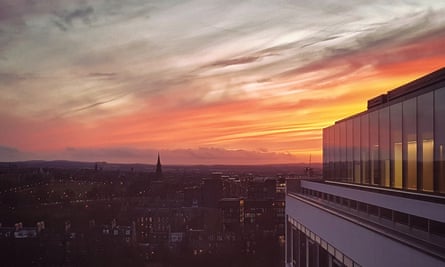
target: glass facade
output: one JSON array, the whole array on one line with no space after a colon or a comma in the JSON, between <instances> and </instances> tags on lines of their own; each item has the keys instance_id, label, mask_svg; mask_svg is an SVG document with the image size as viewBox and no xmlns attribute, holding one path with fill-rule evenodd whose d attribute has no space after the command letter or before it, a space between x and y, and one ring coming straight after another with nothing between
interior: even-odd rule
<instances>
[{"instance_id":1,"label":"glass facade","mask_svg":"<svg viewBox=\"0 0 445 267\"><path fill-rule=\"evenodd\" d=\"M374 106L370 110L340 121L329 127L324 129L323 134L324 171L325 179L347 182L421 191L445 193L445 87L435 86L437 88L412 90L401 97L397 96L382 104Z\"/></svg>"}]
</instances>

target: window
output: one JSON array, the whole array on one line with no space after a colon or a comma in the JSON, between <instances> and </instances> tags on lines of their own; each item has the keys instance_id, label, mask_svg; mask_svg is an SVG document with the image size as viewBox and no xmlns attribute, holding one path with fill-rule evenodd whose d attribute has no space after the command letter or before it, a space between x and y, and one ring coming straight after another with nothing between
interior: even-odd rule
<instances>
[{"instance_id":1,"label":"window","mask_svg":"<svg viewBox=\"0 0 445 267\"><path fill-rule=\"evenodd\" d=\"M411 214L410 223L413 228L415 228L424 231L428 232L428 220L425 218L420 217L412 215Z\"/></svg>"},{"instance_id":2,"label":"window","mask_svg":"<svg viewBox=\"0 0 445 267\"><path fill-rule=\"evenodd\" d=\"M403 102L403 149L403 157L406 163L404 167L405 179L405 188L412 189L417 189L417 111L416 98L412 98Z\"/></svg>"},{"instance_id":3,"label":"window","mask_svg":"<svg viewBox=\"0 0 445 267\"><path fill-rule=\"evenodd\" d=\"M301 237L300 233L302 232L296 230L292 230L293 249L292 254L292 259L295 264L296 262L296 266L300 266L298 265L299 255L300 249L299 248L300 244L299 239L300 235Z\"/></svg>"},{"instance_id":4,"label":"window","mask_svg":"<svg viewBox=\"0 0 445 267\"><path fill-rule=\"evenodd\" d=\"M354 137L353 132L353 120L347 120L346 123L346 144L347 150L346 155L347 181L352 183L353 179L353 159L354 161L353 154L353 141Z\"/></svg>"},{"instance_id":5,"label":"window","mask_svg":"<svg viewBox=\"0 0 445 267\"><path fill-rule=\"evenodd\" d=\"M323 140L323 177L328 178L327 174L329 157L328 154L328 144L329 146L328 137L328 129L326 128L322 130Z\"/></svg>"},{"instance_id":6,"label":"window","mask_svg":"<svg viewBox=\"0 0 445 267\"><path fill-rule=\"evenodd\" d=\"M346 156L347 152L346 131L346 122L344 121L338 124L337 128L339 128L339 142L340 140L339 147L339 151L340 155L339 162L340 160L339 168L340 166L340 171L339 175L342 181L347 181L347 177Z\"/></svg>"},{"instance_id":7,"label":"window","mask_svg":"<svg viewBox=\"0 0 445 267\"><path fill-rule=\"evenodd\" d=\"M334 151L335 151L335 142L334 130L333 126L331 127L330 127L328 131L329 145L328 154L329 152L329 160L328 164L329 168L328 174L328 178L333 179L335 178L334 167L335 155Z\"/></svg>"},{"instance_id":8,"label":"window","mask_svg":"<svg viewBox=\"0 0 445 267\"><path fill-rule=\"evenodd\" d=\"M372 215L378 216L378 207L374 205L369 204L368 207L368 213Z\"/></svg>"},{"instance_id":9,"label":"window","mask_svg":"<svg viewBox=\"0 0 445 267\"><path fill-rule=\"evenodd\" d=\"M403 184L402 179L402 171L403 173L402 163L402 107L401 103L390 106L391 136L391 171L391 178L393 187L398 188L402 188Z\"/></svg>"},{"instance_id":10,"label":"window","mask_svg":"<svg viewBox=\"0 0 445 267\"><path fill-rule=\"evenodd\" d=\"M337 196L335 196L335 201L337 204L341 204L341 197Z\"/></svg>"},{"instance_id":11,"label":"window","mask_svg":"<svg viewBox=\"0 0 445 267\"><path fill-rule=\"evenodd\" d=\"M387 107L379 110L379 148L380 156L379 154L381 185L389 187L390 185L390 127L389 112L389 108Z\"/></svg>"},{"instance_id":12,"label":"window","mask_svg":"<svg viewBox=\"0 0 445 267\"><path fill-rule=\"evenodd\" d=\"M325 249L321 248L319 248L319 266L329 266L329 259L330 257L328 253Z\"/></svg>"},{"instance_id":13,"label":"window","mask_svg":"<svg viewBox=\"0 0 445 267\"><path fill-rule=\"evenodd\" d=\"M354 134L353 143L353 170L354 182L356 183L360 183L361 179L361 164L360 166L361 159L361 155L360 151L361 147L361 133L360 135L361 130L360 117L358 116L353 119L353 136Z\"/></svg>"},{"instance_id":14,"label":"window","mask_svg":"<svg viewBox=\"0 0 445 267\"><path fill-rule=\"evenodd\" d=\"M380 211L380 217L388 220L392 220L392 210L386 208L382 208L381 206Z\"/></svg>"},{"instance_id":15,"label":"window","mask_svg":"<svg viewBox=\"0 0 445 267\"><path fill-rule=\"evenodd\" d=\"M357 208L357 201L353 200L350 200L350 208L354 209L355 211Z\"/></svg>"},{"instance_id":16,"label":"window","mask_svg":"<svg viewBox=\"0 0 445 267\"><path fill-rule=\"evenodd\" d=\"M370 182L369 169L369 114L365 114L361 116L361 158L362 176L362 183L367 184L371 183Z\"/></svg>"},{"instance_id":17,"label":"window","mask_svg":"<svg viewBox=\"0 0 445 267\"><path fill-rule=\"evenodd\" d=\"M379 113L376 111L370 114L370 176L371 184L380 185L380 175L379 152L380 148L379 139Z\"/></svg>"},{"instance_id":18,"label":"window","mask_svg":"<svg viewBox=\"0 0 445 267\"><path fill-rule=\"evenodd\" d=\"M318 256L318 246L314 241L310 240L308 240L308 266L311 267L315 267L317 266Z\"/></svg>"},{"instance_id":19,"label":"window","mask_svg":"<svg viewBox=\"0 0 445 267\"><path fill-rule=\"evenodd\" d=\"M434 98L435 126L434 128L435 132L434 136L435 160L435 173L436 177L437 191L441 192L445 192L445 115L445 87L434 91Z\"/></svg>"},{"instance_id":20,"label":"window","mask_svg":"<svg viewBox=\"0 0 445 267\"><path fill-rule=\"evenodd\" d=\"M409 219L409 218L408 214L395 211L393 212L394 218L394 222L406 225L408 225Z\"/></svg>"},{"instance_id":21,"label":"window","mask_svg":"<svg viewBox=\"0 0 445 267\"><path fill-rule=\"evenodd\" d=\"M433 92L420 96L417 99L418 125L418 132L419 156L420 166L421 170L420 174L421 188L424 191L434 191L434 167L433 163L434 159L434 150L433 131L434 105Z\"/></svg>"},{"instance_id":22,"label":"window","mask_svg":"<svg viewBox=\"0 0 445 267\"><path fill-rule=\"evenodd\" d=\"M334 175L334 179L337 180L341 177L340 170L341 170L340 165L340 129L336 124L333 128L334 132Z\"/></svg>"},{"instance_id":23,"label":"window","mask_svg":"<svg viewBox=\"0 0 445 267\"><path fill-rule=\"evenodd\" d=\"M359 202L358 200L358 210L362 212L367 213L367 204L362 202Z\"/></svg>"},{"instance_id":24,"label":"window","mask_svg":"<svg viewBox=\"0 0 445 267\"><path fill-rule=\"evenodd\" d=\"M445 238L445 223L436 221L430 220L430 233L437 235L438 235Z\"/></svg>"},{"instance_id":25,"label":"window","mask_svg":"<svg viewBox=\"0 0 445 267\"><path fill-rule=\"evenodd\" d=\"M299 233L299 264L296 265L301 267L306 266L306 253L307 239L304 233L300 232Z\"/></svg>"}]
</instances>

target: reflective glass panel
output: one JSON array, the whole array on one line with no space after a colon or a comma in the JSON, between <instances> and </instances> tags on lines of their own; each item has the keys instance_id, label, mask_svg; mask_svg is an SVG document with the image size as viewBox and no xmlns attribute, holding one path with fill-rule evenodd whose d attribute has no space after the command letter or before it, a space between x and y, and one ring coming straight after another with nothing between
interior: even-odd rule
<instances>
[{"instance_id":1,"label":"reflective glass panel","mask_svg":"<svg viewBox=\"0 0 445 267\"><path fill-rule=\"evenodd\" d=\"M421 169L420 173L421 189L425 191L434 191L434 167L433 163L434 159L434 143L433 139L434 109L433 92L427 94L419 96L417 99L417 107L418 129L419 160Z\"/></svg>"},{"instance_id":2,"label":"reflective glass panel","mask_svg":"<svg viewBox=\"0 0 445 267\"><path fill-rule=\"evenodd\" d=\"M417 111L416 98L412 98L403 102L403 138L405 166L404 168L405 174L405 187L409 189L417 189Z\"/></svg>"},{"instance_id":3,"label":"reflective glass panel","mask_svg":"<svg viewBox=\"0 0 445 267\"><path fill-rule=\"evenodd\" d=\"M353 120L349 119L346 123L346 131L347 151L346 155L347 169L347 178L348 182L352 182L353 178L353 138L354 140L353 131Z\"/></svg>"},{"instance_id":4,"label":"reflective glass panel","mask_svg":"<svg viewBox=\"0 0 445 267\"><path fill-rule=\"evenodd\" d=\"M370 127L369 125L370 131L370 173L371 183L379 185L380 184L379 157L379 122L378 111L377 111L370 113Z\"/></svg>"},{"instance_id":5,"label":"reflective glass panel","mask_svg":"<svg viewBox=\"0 0 445 267\"><path fill-rule=\"evenodd\" d=\"M403 184L402 177L403 173L402 154L402 104L398 103L390 106L390 120L391 148L390 146L391 154L391 183L393 187L398 188L402 188Z\"/></svg>"},{"instance_id":6,"label":"reflective glass panel","mask_svg":"<svg viewBox=\"0 0 445 267\"><path fill-rule=\"evenodd\" d=\"M370 182L369 169L369 114L365 114L361 116L361 156L362 178L362 183L367 184L371 183Z\"/></svg>"},{"instance_id":7,"label":"reflective glass panel","mask_svg":"<svg viewBox=\"0 0 445 267\"><path fill-rule=\"evenodd\" d=\"M390 138L389 129L390 125L389 120L389 108L387 107L379 110L379 127L380 161L380 169L381 185L390 186L390 149L389 151L390 143Z\"/></svg>"},{"instance_id":8,"label":"reflective glass panel","mask_svg":"<svg viewBox=\"0 0 445 267\"><path fill-rule=\"evenodd\" d=\"M353 168L354 182L356 183L360 183L361 179L361 167L360 163L361 161L360 148L361 144L360 139L361 141L360 128L360 123L361 121L359 116L358 116L353 119L353 133L354 137L353 142L353 160L354 164Z\"/></svg>"},{"instance_id":9,"label":"reflective glass panel","mask_svg":"<svg viewBox=\"0 0 445 267\"><path fill-rule=\"evenodd\" d=\"M346 180L347 175L346 166L346 155L347 151L346 140L346 122L344 121L340 122L337 126L339 129L339 139L340 143L339 147L340 159L340 166L339 164L340 170L340 176L341 180Z\"/></svg>"},{"instance_id":10,"label":"reflective glass panel","mask_svg":"<svg viewBox=\"0 0 445 267\"><path fill-rule=\"evenodd\" d=\"M435 152L435 170L437 187L437 191L441 192L445 192L445 88L441 88L434 92L434 96L435 128L434 142Z\"/></svg>"}]
</instances>

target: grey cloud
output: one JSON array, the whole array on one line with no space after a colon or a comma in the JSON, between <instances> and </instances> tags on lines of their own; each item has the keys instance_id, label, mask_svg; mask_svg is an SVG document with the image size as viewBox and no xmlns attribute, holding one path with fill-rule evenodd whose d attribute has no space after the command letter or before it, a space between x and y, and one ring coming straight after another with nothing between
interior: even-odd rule
<instances>
[{"instance_id":1,"label":"grey cloud","mask_svg":"<svg viewBox=\"0 0 445 267\"><path fill-rule=\"evenodd\" d=\"M56 15L57 19L54 19L53 22L56 27L63 31L67 31L71 26L72 28L74 21L79 21L86 25L91 25L92 21L94 21L95 17L94 18L95 11L93 7L92 6L88 6L86 7L82 7L69 11L64 10L64 11L56 13Z\"/></svg>"},{"instance_id":2,"label":"grey cloud","mask_svg":"<svg viewBox=\"0 0 445 267\"><path fill-rule=\"evenodd\" d=\"M266 49L263 50L258 52L254 52L249 55L238 57L216 61L212 63L205 67L223 67L235 65L240 65L252 63L259 61L266 57L278 55L275 53L270 52Z\"/></svg>"},{"instance_id":3,"label":"grey cloud","mask_svg":"<svg viewBox=\"0 0 445 267\"><path fill-rule=\"evenodd\" d=\"M93 73L89 73L88 76L91 77L103 80L109 80L113 79L117 77L117 73L111 72L91 72Z\"/></svg>"},{"instance_id":4,"label":"grey cloud","mask_svg":"<svg viewBox=\"0 0 445 267\"><path fill-rule=\"evenodd\" d=\"M61 13L61 17L66 23L70 24L75 20L80 20L86 24L90 24L94 13L94 8L90 6L87 7L79 8L72 11L66 12L65 11L62 15Z\"/></svg>"},{"instance_id":5,"label":"grey cloud","mask_svg":"<svg viewBox=\"0 0 445 267\"><path fill-rule=\"evenodd\" d=\"M26 12L26 8L27 4L24 0L13 1L3 0L5 1L0 1L0 21L15 20L20 20L22 15Z\"/></svg>"},{"instance_id":6,"label":"grey cloud","mask_svg":"<svg viewBox=\"0 0 445 267\"><path fill-rule=\"evenodd\" d=\"M382 45L387 45L397 41L404 40L417 36L419 32L423 32L423 35L431 30L434 30L435 26L432 20L437 16L443 16L429 10L423 12L411 13L404 17L391 20L381 24L373 31L356 39L360 49L365 49L375 47Z\"/></svg>"},{"instance_id":7,"label":"grey cloud","mask_svg":"<svg viewBox=\"0 0 445 267\"><path fill-rule=\"evenodd\" d=\"M63 23L57 20L53 20L54 25L62 31L64 31L64 32L68 30L68 26L67 26Z\"/></svg>"},{"instance_id":8,"label":"grey cloud","mask_svg":"<svg viewBox=\"0 0 445 267\"><path fill-rule=\"evenodd\" d=\"M24 160L29 158L27 153L22 152L19 150L13 147L5 146L0 145L0 161L7 162L11 161L15 161Z\"/></svg>"},{"instance_id":9,"label":"grey cloud","mask_svg":"<svg viewBox=\"0 0 445 267\"><path fill-rule=\"evenodd\" d=\"M0 71L0 83L4 85L5 84L13 84L17 82L23 81L31 79L37 79L38 77L34 75L27 73L22 74L14 73L3 72L2 74ZM0 87L1 89L1 84Z\"/></svg>"},{"instance_id":10,"label":"grey cloud","mask_svg":"<svg viewBox=\"0 0 445 267\"><path fill-rule=\"evenodd\" d=\"M243 57L225 60L218 61L211 64L211 66L222 67L233 65L248 64L259 60L262 57L256 56L253 56L249 57Z\"/></svg>"},{"instance_id":11,"label":"grey cloud","mask_svg":"<svg viewBox=\"0 0 445 267\"><path fill-rule=\"evenodd\" d=\"M7 84L15 82L21 80L25 79L24 78L23 76L13 73L0 73L0 82L3 84Z\"/></svg>"},{"instance_id":12,"label":"grey cloud","mask_svg":"<svg viewBox=\"0 0 445 267\"><path fill-rule=\"evenodd\" d=\"M118 74L111 72L92 72L94 73L89 73L89 76L102 77L110 77L115 76Z\"/></svg>"},{"instance_id":13,"label":"grey cloud","mask_svg":"<svg viewBox=\"0 0 445 267\"><path fill-rule=\"evenodd\" d=\"M85 111L91 109L97 108L99 106L115 101L121 98L123 96L117 96L103 100L95 102L85 105L79 107L75 107L72 109L60 114L60 116L64 116L79 112Z\"/></svg>"},{"instance_id":14,"label":"grey cloud","mask_svg":"<svg viewBox=\"0 0 445 267\"><path fill-rule=\"evenodd\" d=\"M367 65L383 65L389 63L394 63L394 57L377 57L375 53L386 53L384 47L391 47L395 42L400 46L413 44L419 41L433 37L437 37L445 34L445 23L435 23L435 19L437 19L445 14L444 10L435 13L427 12L413 14L384 23L376 24L374 29L361 34L354 38L335 46L330 46L319 48L313 48L322 56L316 60L298 67L283 72L278 76L289 76L311 72L336 65L341 65L344 69L340 69L335 73L324 77L320 76L320 81L324 81L345 75ZM419 51L415 54L404 53L400 50L397 57L399 61L421 57L425 54L431 54L433 51Z\"/></svg>"}]
</instances>

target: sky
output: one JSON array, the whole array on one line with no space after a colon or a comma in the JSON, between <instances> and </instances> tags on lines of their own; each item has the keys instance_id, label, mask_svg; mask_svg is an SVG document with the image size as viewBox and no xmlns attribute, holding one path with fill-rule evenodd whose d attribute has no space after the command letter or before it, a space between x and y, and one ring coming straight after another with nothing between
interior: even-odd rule
<instances>
[{"instance_id":1,"label":"sky","mask_svg":"<svg viewBox=\"0 0 445 267\"><path fill-rule=\"evenodd\" d=\"M209 0L169 1L115 0L1 0L0 5L0 161L42 159L46 160L59 159L89 161L155 163L158 151L164 164L266 164L322 162L322 129L338 120L366 109L367 100L445 66L445 1L431 1L293 0L255 1Z\"/></svg>"}]
</instances>

